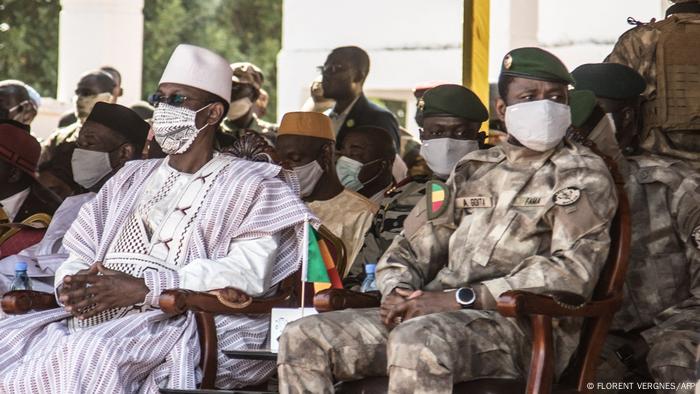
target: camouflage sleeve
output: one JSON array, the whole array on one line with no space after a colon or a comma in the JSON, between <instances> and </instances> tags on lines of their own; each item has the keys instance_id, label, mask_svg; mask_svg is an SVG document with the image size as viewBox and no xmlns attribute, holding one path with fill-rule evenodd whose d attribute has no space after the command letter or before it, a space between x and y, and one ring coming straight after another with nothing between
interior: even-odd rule
<instances>
[{"instance_id":1,"label":"camouflage sleeve","mask_svg":"<svg viewBox=\"0 0 700 394\"><path fill-rule=\"evenodd\" d=\"M381 293L385 295L390 293L394 288L399 287L410 289L419 289L426 285L448 261L448 241L454 230L452 215L447 215L431 221L427 220L425 196L416 205L404 222L404 229L393 241L380 260L377 269L377 284Z\"/></svg>"},{"instance_id":2,"label":"camouflage sleeve","mask_svg":"<svg viewBox=\"0 0 700 394\"><path fill-rule=\"evenodd\" d=\"M690 277L690 290L692 295L696 300L700 300L700 177L696 176L689 176L684 179L679 188L675 192L671 200L671 211L675 219L677 230L685 247L685 252L688 263L688 269Z\"/></svg>"},{"instance_id":3,"label":"camouflage sleeve","mask_svg":"<svg viewBox=\"0 0 700 394\"><path fill-rule=\"evenodd\" d=\"M555 190L566 188L577 189L580 193L576 201L568 205L552 205L544 218L552 230L549 248L543 253L526 258L506 276L482 282L495 298L507 290L533 288L566 291L590 297L597 282L599 274L606 260L610 244L609 227L617 206L617 198L613 182L602 162L590 168L576 168L560 174L560 181Z\"/></svg>"},{"instance_id":4,"label":"camouflage sleeve","mask_svg":"<svg viewBox=\"0 0 700 394\"><path fill-rule=\"evenodd\" d=\"M639 28L633 28L620 36L611 53L605 58L605 62L617 63L626 65L636 70L639 69L638 64L641 60L642 50L642 44L639 33L638 35Z\"/></svg>"}]
</instances>

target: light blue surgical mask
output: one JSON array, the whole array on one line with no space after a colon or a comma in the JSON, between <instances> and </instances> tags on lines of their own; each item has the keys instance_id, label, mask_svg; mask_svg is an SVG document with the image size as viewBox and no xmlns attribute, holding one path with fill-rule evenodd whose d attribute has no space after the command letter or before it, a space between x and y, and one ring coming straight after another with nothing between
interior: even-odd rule
<instances>
[{"instance_id":1,"label":"light blue surgical mask","mask_svg":"<svg viewBox=\"0 0 700 394\"><path fill-rule=\"evenodd\" d=\"M345 156L340 156L336 164L336 169L338 177L343 185L348 189L354 191L358 191L379 177L380 173L379 171L371 179L364 183L359 180L359 174L364 166L372 164L381 160L381 159L374 160L364 164L358 161Z\"/></svg>"}]
</instances>

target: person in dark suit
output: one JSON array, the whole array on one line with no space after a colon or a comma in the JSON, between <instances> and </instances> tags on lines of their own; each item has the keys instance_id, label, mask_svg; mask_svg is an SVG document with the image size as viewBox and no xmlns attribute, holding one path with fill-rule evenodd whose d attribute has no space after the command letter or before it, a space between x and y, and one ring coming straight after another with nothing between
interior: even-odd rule
<instances>
[{"instance_id":1,"label":"person in dark suit","mask_svg":"<svg viewBox=\"0 0 700 394\"><path fill-rule=\"evenodd\" d=\"M363 49L353 46L335 48L329 55L321 68L324 97L335 100L336 104L328 114L333 123L337 144L339 146L348 130L360 126L371 126L385 129L392 137L398 150L400 146L400 140L398 122L390 111L371 102L366 98L363 92L363 85L369 72L370 64L369 56Z\"/></svg>"}]
</instances>

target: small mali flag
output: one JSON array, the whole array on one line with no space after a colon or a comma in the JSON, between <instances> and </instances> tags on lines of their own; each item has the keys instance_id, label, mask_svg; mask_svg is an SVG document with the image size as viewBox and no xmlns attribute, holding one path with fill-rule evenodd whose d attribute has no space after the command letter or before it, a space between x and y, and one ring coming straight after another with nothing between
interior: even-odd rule
<instances>
[{"instance_id":1,"label":"small mali flag","mask_svg":"<svg viewBox=\"0 0 700 394\"><path fill-rule=\"evenodd\" d=\"M342 288L343 285L325 240L321 239L313 228L307 222L305 234L308 246L307 251L302 269L302 277L305 282L313 282L315 292L331 287L336 288Z\"/></svg>"},{"instance_id":2,"label":"small mali flag","mask_svg":"<svg viewBox=\"0 0 700 394\"><path fill-rule=\"evenodd\" d=\"M443 212L447 209L449 196L449 190L443 182L432 180L426 186L428 219L431 220L436 218L443 214Z\"/></svg>"}]
</instances>

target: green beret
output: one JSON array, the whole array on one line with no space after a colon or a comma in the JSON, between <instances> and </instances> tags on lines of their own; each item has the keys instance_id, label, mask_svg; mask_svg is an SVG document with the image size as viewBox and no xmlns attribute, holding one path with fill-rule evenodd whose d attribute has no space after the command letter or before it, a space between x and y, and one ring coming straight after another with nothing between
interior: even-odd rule
<instances>
[{"instance_id":1,"label":"green beret","mask_svg":"<svg viewBox=\"0 0 700 394\"><path fill-rule=\"evenodd\" d=\"M503 59L501 70L501 75L554 82L569 84L574 84L574 80L564 64L554 55L542 49L533 47L526 47L512 50Z\"/></svg>"},{"instance_id":2,"label":"green beret","mask_svg":"<svg viewBox=\"0 0 700 394\"><path fill-rule=\"evenodd\" d=\"M569 103L571 114L572 125L576 127L581 127L591 115L596 105L596 96L592 91L575 89L577 90L569 91Z\"/></svg>"},{"instance_id":3,"label":"green beret","mask_svg":"<svg viewBox=\"0 0 700 394\"><path fill-rule=\"evenodd\" d=\"M466 119L477 122L485 122L488 118L488 111L479 98L469 89L463 86L454 84L446 84L437 86L428 90L423 96L419 102L418 109L419 113L417 117L422 118L444 116L452 116Z\"/></svg>"},{"instance_id":4,"label":"green beret","mask_svg":"<svg viewBox=\"0 0 700 394\"><path fill-rule=\"evenodd\" d=\"M576 81L576 85L577 89L583 89L592 91L597 97L610 99L623 100L637 97L646 89L646 83L642 76L635 70L625 65L614 63L596 63L594 64L585 64L576 68L572 73Z\"/></svg>"}]
</instances>

